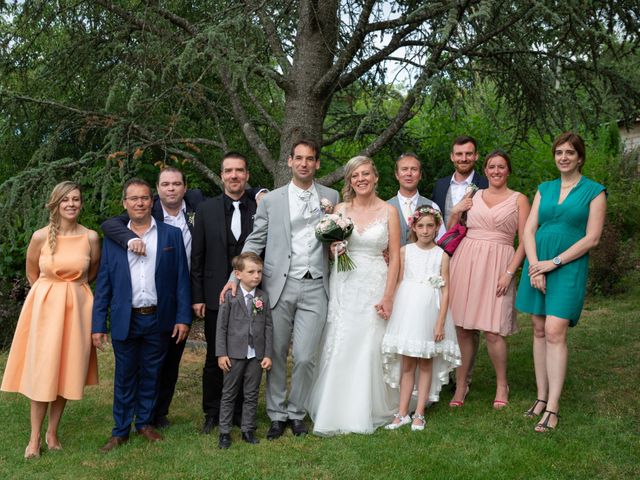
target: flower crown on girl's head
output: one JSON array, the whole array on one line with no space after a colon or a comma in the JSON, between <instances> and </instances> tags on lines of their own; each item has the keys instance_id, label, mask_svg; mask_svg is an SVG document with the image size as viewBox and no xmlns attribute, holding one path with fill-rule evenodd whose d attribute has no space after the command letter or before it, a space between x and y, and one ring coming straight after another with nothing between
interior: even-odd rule
<instances>
[{"instance_id":1,"label":"flower crown on girl's head","mask_svg":"<svg viewBox=\"0 0 640 480\"><path fill-rule=\"evenodd\" d=\"M408 218L407 223L410 229L415 222L419 221L423 217L429 215L433 216L438 226L442 224L443 220L440 212L429 206L418 206L412 216Z\"/></svg>"}]
</instances>

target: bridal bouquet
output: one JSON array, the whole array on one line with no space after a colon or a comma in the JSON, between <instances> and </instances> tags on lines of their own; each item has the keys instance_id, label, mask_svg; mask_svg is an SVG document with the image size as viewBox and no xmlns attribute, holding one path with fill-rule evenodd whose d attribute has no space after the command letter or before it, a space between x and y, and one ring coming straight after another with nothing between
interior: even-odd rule
<instances>
[{"instance_id":1,"label":"bridal bouquet","mask_svg":"<svg viewBox=\"0 0 640 480\"><path fill-rule=\"evenodd\" d=\"M315 229L316 238L322 243L329 244L335 241L342 241L345 248L347 244L347 239L352 233L354 226L352 221L349 217L345 217L340 213L335 214L331 213L326 213L317 225ZM349 271L355 269L355 264L348 255L346 249L340 256L336 255L337 271Z\"/></svg>"}]
</instances>

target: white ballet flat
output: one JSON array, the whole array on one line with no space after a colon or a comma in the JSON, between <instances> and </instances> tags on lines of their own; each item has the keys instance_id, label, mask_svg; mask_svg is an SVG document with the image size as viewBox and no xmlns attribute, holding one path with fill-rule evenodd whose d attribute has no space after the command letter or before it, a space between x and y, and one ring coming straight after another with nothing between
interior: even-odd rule
<instances>
[{"instance_id":1,"label":"white ballet flat","mask_svg":"<svg viewBox=\"0 0 640 480\"><path fill-rule=\"evenodd\" d=\"M384 428L388 430L394 430L398 429L403 426L408 424L411 423L411 419L410 415L403 416L398 413L394 414L394 419L399 419L399 423L391 423L385 426Z\"/></svg>"},{"instance_id":2,"label":"white ballet flat","mask_svg":"<svg viewBox=\"0 0 640 480\"><path fill-rule=\"evenodd\" d=\"M411 428L412 431L423 431L425 427L426 421L424 415L414 414L412 418L414 419L412 420L419 420L423 423L419 425L412 423Z\"/></svg>"}]
</instances>

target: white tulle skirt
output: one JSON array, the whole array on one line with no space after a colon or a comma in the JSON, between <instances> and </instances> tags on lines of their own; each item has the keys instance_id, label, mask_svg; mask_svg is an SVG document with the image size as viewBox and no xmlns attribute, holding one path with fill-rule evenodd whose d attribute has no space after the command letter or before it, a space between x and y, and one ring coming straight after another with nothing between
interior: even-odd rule
<instances>
[{"instance_id":1,"label":"white tulle skirt","mask_svg":"<svg viewBox=\"0 0 640 480\"><path fill-rule=\"evenodd\" d=\"M437 402L442 386L448 383L450 371L461 365L461 356L454 325L450 313L447 314L444 327L445 339L437 343L434 338L434 331L440 308L440 290L425 282L410 280L403 280L396 293L393 311L382 342L384 380L392 388L399 390L402 355L413 357L432 359L432 378L428 401ZM414 385L414 395L417 395L417 385Z\"/></svg>"}]
</instances>

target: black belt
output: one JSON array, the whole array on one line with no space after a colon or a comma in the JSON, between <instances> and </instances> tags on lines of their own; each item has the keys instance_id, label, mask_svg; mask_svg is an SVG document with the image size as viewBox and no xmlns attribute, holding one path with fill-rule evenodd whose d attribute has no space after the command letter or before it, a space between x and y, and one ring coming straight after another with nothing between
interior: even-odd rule
<instances>
[{"instance_id":1,"label":"black belt","mask_svg":"<svg viewBox=\"0 0 640 480\"><path fill-rule=\"evenodd\" d=\"M146 306L144 307L132 308L132 313L136 314L145 315L149 315L157 312L157 306Z\"/></svg>"},{"instance_id":2,"label":"black belt","mask_svg":"<svg viewBox=\"0 0 640 480\"><path fill-rule=\"evenodd\" d=\"M311 274L310 271L307 271L305 275L301 278L304 279L314 279ZM320 279L323 277L319 277L316 279Z\"/></svg>"}]
</instances>

